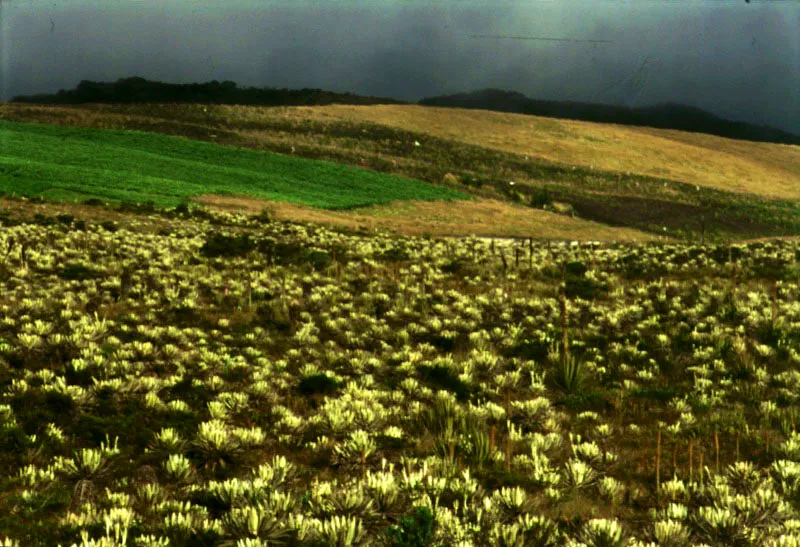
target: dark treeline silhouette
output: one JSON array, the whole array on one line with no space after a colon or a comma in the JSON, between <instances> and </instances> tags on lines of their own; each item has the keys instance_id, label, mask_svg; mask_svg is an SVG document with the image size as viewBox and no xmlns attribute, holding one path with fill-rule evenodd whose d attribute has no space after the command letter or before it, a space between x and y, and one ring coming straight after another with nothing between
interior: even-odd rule
<instances>
[{"instance_id":1,"label":"dark treeline silhouette","mask_svg":"<svg viewBox=\"0 0 800 547\"><path fill-rule=\"evenodd\" d=\"M351 93L339 93L307 88L296 90L272 88L239 88L235 82L231 81L185 84L173 84L147 80L140 77L130 77L111 83L82 80L74 90L61 90L54 94L43 94L13 97L12 102L48 104L117 103L193 103L271 106L298 106L340 104L366 105L373 104L409 104L395 99L358 96Z\"/></svg>"},{"instance_id":2,"label":"dark treeline silhouette","mask_svg":"<svg viewBox=\"0 0 800 547\"><path fill-rule=\"evenodd\" d=\"M672 129L710 134L735 139L800 145L800 136L771 127L727 120L695 107L673 103L658 104L654 106L633 108L621 106L565 101L552 101L531 99L520 93L496 89L486 89L472 92L426 98L419 101L419 105L479 109L603 123Z\"/></svg>"},{"instance_id":3,"label":"dark treeline silhouette","mask_svg":"<svg viewBox=\"0 0 800 547\"><path fill-rule=\"evenodd\" d=\"M800 136L767 126L725 120L696 107L672 103L636 108L621 106L565 101L554 101L530 99L521 93L491 88L472 92L426 98L419 101L418 105L479 109L594 122L673 129L710 134L735 139L800 145ZM339 104L367 105L376 104L414 104L396 99L360 96L352 93L340 93L308 88L297 90L282 88L240 88L232 81L185 84L174 84L150 81L140 77L130 77L110 83L83 80L74 90L61 90L56 93L13 97L12 102L48 104L113 103L193 103L271 106L301 106Z\"/></svg>"}]
</instances>

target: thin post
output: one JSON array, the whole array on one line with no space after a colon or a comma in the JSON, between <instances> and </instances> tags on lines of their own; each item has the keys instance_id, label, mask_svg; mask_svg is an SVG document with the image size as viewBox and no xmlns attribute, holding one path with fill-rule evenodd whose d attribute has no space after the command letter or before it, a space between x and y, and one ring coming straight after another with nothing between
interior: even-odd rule
<instances>
[{"instance_id":1,"label":"thin post","mask_svg":"<svg viewBox=\"0 0 800 547\"><path fill-rule=\"evenodd\" d=\"M673 455L672 459L673 467L673 475L677 475L677 455L679 444L679 439L676 439L673 450Z\"/></svg>"},{"instance_id":2,"label":"thin post","mask_svg":"<svg viewBox=\"0 0 800 547\"><path fill-rule=\"evenodd\" d=\"M566 295L564 291L562 291L560 300L561 318L562 342L562 362L566 364L568 357L568 329L567 306Z\"/></svg>"},{"instance_id":3,"label":"thin post","mask_svg":"<svg viewBox=\"0 0 800 547\"><path fill-rule=\"evenodd\" d=\"M772 324L774 325L777 318L778 308L777 303L778 291L777 280L773 280L772 304Z\"/></svg>"},{"instance_id":4,"label":"thin post","mask_svg":"<svg viewBox=\"0 0 800 547\"><path fill-rule=\"evenodd\" d=\"M529 269L532 270L532 257L533 251L532 238L531 236L528 240L529 252Z\"/></svg>"},{"instance_id":5,"label":"thin post","mask_svg":"<svg viewBox=\"0 0 800 547\"><path fill-rule=\"evenodd\" d=\"M737 429L736 436L736 459L738 463L740 455L739 450L739 443L740 433Z\"/></svg>"},{"instance_id":6,"label":"thin post","mask_svg":"<svg viewBox=\"0 0 800 547\"><path fill-rule=\"evenodd\" d=\"M700 480L700 484L702 485L704 481L702 480L704 479L703 474L703 465L704 453L701 449L699 456L699 466Z\"/></svg>"},{"instance_id":7,"label":"thin post","mask_svg":"<svg viewBox=\"0 0 800 547\"><path fill-rule=\"evenodd\" d=\"M661 452L661 431L660 426L657 432L657 441L656 464L656 493L659 497L660 489L660 474Z\"/></svg>"}]
</instances>

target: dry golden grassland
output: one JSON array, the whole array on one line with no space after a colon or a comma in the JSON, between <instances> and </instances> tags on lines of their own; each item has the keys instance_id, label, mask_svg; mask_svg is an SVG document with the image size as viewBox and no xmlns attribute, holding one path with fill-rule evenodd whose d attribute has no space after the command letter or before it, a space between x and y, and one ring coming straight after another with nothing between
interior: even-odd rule
<instances>
[{"instance_id":1,"label":"dry golden grassland","mask_svg":"<svg viewBox=\"0 0 800 547\"><path fill-rule=\"evenodd\" d=\"M466 237L473 235L480 237L517 237L554 240L642 242L663 240L657 236L629 228L606 226L602 224L524 207L495 200L479 199L474 201L442 202L410 201L344 211L332 211L242 196L205 195L192 200L208 209L235 213L258 214L266 210L272 218L285 221L306 222L353 229L366 228L370 230L377 229L408 236ZM0 198L0 213L17 219L28 218L38 214L46 216L69 215L94 222L131 222L131 212L121 212L109 207L99 207L76 203L41 203ZM168 222L157 215L139 216L135 220L143 231L154 232L166 227Z\"/></svg>"},{"instance_id":2,"label":"dry golden grassland","mask_svg":"<svg viewBox=\"0 0 800 547\"><path fill-rule=\"evenodd\" d=\"M800 146L735 140L711 135L681 131L557 119L491 111L405 105L381 105L367 106L331 105L322 107L295 107L280 110L237 107L226 107L225 113L235 119L255 119L259 116L295 116L303 119L366 121L413 131L422 131L438 137L559 162L667 178L723 190L794 199L800 198Z\"/></svg>"},{"instance_id":3,"label":"dry golden grassland","mask_svg":"<svg viewBox=\"0 0 800 547\"><path fill-rule=\"evenodd\" d=\"M602 224L490 199L479 199L472 201L407 201L346 211L332 211L300 206L289 203L262 200L246 197L207 195L192 200L211 208L232 212L255 213L267 209L272 217L283 220L308 222L353 228L365 227L371 229L378 228L402 235L417 236L428 234L438 236L533 237L537 239L643 242L660 240L658 236L632 229L606 226Z\"/></svg>"}]
</instances>

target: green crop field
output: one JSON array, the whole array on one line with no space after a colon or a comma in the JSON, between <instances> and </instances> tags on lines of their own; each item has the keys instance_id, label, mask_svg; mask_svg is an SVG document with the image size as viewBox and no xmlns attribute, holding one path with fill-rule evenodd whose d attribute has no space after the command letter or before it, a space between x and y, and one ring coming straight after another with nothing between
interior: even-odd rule
<instances>
[{"instance_id":1,"label":"green crop field","mask_svg":"<svg viewBox=\"0 0 800 547\"><path fill-rule=\"evenodd\" d=\"M401 200L435 200L470 199L468 195L420 181L342 165L330 162L293 158L273 153L243 149L136 131L86 129L0 121L0 193L57 200L76 201L94 197L110 201L152 202L159 207L171 207L203 194L244 195L329 209L346 209Z\"/></svg>"}]
</instances>

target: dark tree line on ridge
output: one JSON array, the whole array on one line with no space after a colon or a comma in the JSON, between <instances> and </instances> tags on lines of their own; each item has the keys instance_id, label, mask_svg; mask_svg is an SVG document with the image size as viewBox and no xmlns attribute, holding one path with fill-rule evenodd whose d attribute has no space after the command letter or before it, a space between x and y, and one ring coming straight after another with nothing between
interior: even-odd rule
<instances>
[{"instance_id":1,"label":"dark tree line on ridge","mask_svg":"<svg viewBox=\"0 0 800 547\"><path fill-rule=\"evenodd\" d=\"M800 145L800 136L771 127L723 119L701 109L683 104L668 103L645 107L634 107L566 101L552 101L531 99L520 93L497 89L484 89L478 91L425 98L416 103L420 105L477 109L604 123L672 129L710 134L735 139ZM60 90L56 93L13 97L12 102L47 104L114 103L191 103L272 106L307 106L337 104L368 105L379 104L415 104L395 99L334 92L313 88L302 89L239 87L232 81L185 84L174 84L152 81L139 77L130 77L108 82L81 81L74 90Z\"/></svg>"}]
</instances>

